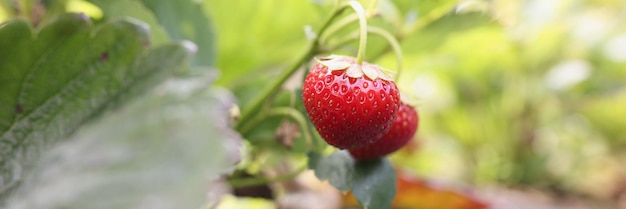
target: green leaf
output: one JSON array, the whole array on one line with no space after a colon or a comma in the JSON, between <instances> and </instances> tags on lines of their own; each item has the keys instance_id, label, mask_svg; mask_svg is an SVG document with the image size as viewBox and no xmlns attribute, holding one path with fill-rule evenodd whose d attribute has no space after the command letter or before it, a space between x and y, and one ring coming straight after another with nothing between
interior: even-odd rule
<instances>
[{"instance_id":1,"label":"green leaf","mask_svg":"<svg viewBox=\"0 0 626 209\"><path fill-rule=\"evenodd\" d=\"M116 19L130 17L138 19L148 24L152 33L151 44L158 45L166 43L170 40L170 38L165 30L159 23L156 16L140 2L136 0L88 0L102 9L104 14L104 18Z\"/></svg>"},{"instance_id":2,"label":"green leaf","mask_svg":"<svg viewBox=\"0 0 626 209\"><path fill-rule=\"evenodd\" d=\"M169 1L151 0L142 0L143 4L152 11L157 18L162 27L166 30L172 40L190 40L197 44L198 48L197 54L192 61L192 66L214 66L216 57L216 51L214 42L215 36L210 19L208 17L202 9L204 4L200 1L188 0Z\"/></svg>"},{"instance_id":3,"label":"green leaf","mask_svg":"<svg viewBox=\"0 0 626 209\"><path fill-rule=\"evenodd\" d=\"M0 185L0 197L6 196L19 182L24 173L29 171L32 163L39 158L41 151L72 133L87 120L93 117L106 108L123 101L129 97L152 87L182 67L189 55L189 51L179 44L168 44L150 50L145 46L150 34L144 25L128 21L116 21L94 28L87 17L77 14L67 14L60 17L34 32L24 20L14 20L0 25L0 48L9 50L0 50L0 106Z\"/></svg>"},{"instance_id":4,"label":"green leaf","mask_svg":"<svg viewBox=\"0 0 626 209\"><path fill-rule=\"evenodd\" d=\"M385 158L366 161L355 161L346 150L336 152L328 156L322 156L317 153L309 153L309 168L314 169L316 176L322 180L326 179L335 187L343 191L351 190L354 195L361 205L366 208L390 208L393 199L396 193L396 173L391 163Z\"/></svg>"},{"instance_id":5,"label":"green leaf","mask_svg":"<svg viewBox=\"0 0 626 209\"><path fill-rule=\"evenodd\" d=\"M274 79L275 74L271 73L283 70L283 65L287 65L291 60L295 59L295 55L303 51L307 43L304 29L307 24L317 28L330 10L328 6L323 9L309 1L295 1L273 0L254 1L246 0L205 0L204 9L214 22L217 39L219 43L219 56L217 62L222 70L221 76L217 82L222 85L232 87L249 82L253 78ZM289 9L277 9L278 4L282 8Z\"/></svg>"},{"instance_id":6,"label":"green leaf","mask_svg":"<svg viewBox=\"0 0 626 209\"><path fill-rule=\"evenodd\" d=\"M352 192L361 205L367 208L377 209L390 208L392 200L393 200L396 194L396 173L388 159L383 158L367 161L360 161L355 164L355 169L354 184L352 188Z\"/></svg>"},{"instance_id":7,"label":"green leaf","mask_svg":"<svg viewBox=\"0 0 626 209\"><path fill-rule=\"evenodd\" d=\"M203 78L171 80L158 87L148 95L143 96L95 122L82 128L69 140L46 153L38 164L35 171L26 177L25 182L20 189L9 198L8 208L71 209L120 208L201 208L205 204L207 189L217 186L206 181L231 171L240 159L241 137L229 127L230 119L227 110L233 103L234 99L231 93L223 89L207 88L213 81Z\"/></svg>"},{"instance_id":8,"label":"green leaf","mask_svg":"<svg viewBox=\"0 0 626 209\"><path fill-rule=\"evenodd\" d=\"M351 189L353 185L353 178L355 171L355 167L354 169L355 162L348 152L344 151L338 151L329 156L322 156L315 152L309 153L309 168L314 169L316 175L319 179L323 180L327 179L332 185L339 189L343 191L347 191Z\"/></svg>"},{"instance_id":9,"label":"green leaf","mask_svg":"<svg viewBox=\"0 0 626 209\"><path fill-rule=\"evenodd\" d=\"M38 2L39 5L45 7L45 13L42 14L41 20L45 21L50 19L56 16L61 14L66 13L68 2L71 0L43 0Z\"/></svg>"},{"instance_id":10,"label":"green leaf","mask_svg":"<svg viewBox=\"0 0 626 209\"><path fill-rule=\"evenodd\" d=\"M491 24L495 24L487 15L477 12L473 12L469 13L462 13L458 14L454 13L450 13L428 24L422 29L418 30L409 36L407 38L403 43L403 51L408 54L417 53L429 53L447 41L448 37L468 30Z\"/></svg>"}]
</instances>

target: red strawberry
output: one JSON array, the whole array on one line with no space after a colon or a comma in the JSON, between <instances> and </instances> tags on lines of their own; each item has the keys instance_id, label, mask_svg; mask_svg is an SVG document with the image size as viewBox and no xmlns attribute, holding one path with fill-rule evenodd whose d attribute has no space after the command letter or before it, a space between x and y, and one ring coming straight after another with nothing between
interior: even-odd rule
<instances>
[{"instance_id":1,"label":"red strawberry","mask_svg":"<svg viewBox=\"0 0 626 209\"><path fill-rule=\"evenodd\" d=\"M357 160L371 159L384 156L396 151L408 143L413 137L418 128L419 118L416 110L412 106L402 103L389 131L383 135L381 139L364 147L349 150L350 154Z\"/></svg>"},{"instance_id":2,"label":"red strawberry","mask_svg":"<svg viewBox=\"0 0 626 209\"><path fill-rule=\"evenodd\" d=\"M378 66L364 62L360 65L351 57L333 55L322 59L311 69L304 82L302 96L306 111L317 130L327 143L341 149L352 149L364 146L380 139L383 134L388 131L400 104L398 88L388 75L384 74Z\"/></svg>"}]
</instances>

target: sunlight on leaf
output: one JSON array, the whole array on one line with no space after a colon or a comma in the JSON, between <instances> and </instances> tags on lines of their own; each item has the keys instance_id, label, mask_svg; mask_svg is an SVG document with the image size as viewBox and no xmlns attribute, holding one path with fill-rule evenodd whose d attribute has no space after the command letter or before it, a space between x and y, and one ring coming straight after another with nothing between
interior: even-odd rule
<instances>
[{"instance_id":1,"label":"sunlight on leaf","mask_svg":"<svg viewBox=\"0 0 626 209\"><path fill-rule=\"evenodd\" d=\"M79 0L72 0L67 2L66 8L67 12L74 12L78 13L81 12L90 17L96 19L101 19L103 16L103 11L98 7L87 1Z\"/></svg>"}]
</instances>

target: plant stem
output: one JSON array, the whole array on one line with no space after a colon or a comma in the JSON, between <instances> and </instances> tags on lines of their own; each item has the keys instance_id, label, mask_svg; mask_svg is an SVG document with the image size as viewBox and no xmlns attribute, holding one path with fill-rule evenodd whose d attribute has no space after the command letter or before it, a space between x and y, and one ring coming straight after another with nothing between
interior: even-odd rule
<instances>
[{"instance_id":1,"label":"plant stem","mask_svg":"<svg viewBox=\"0 0 626 209\"><path fill-rule=\"evenodd\" d=\"M267 116L268 115L262 112L261 112L248 120L246 123L242 123L241 127L237 128L237 129L241 135L245 137L249 132L253 130L253 128L260 124Z\"/></svg>"},{"instance_id":2,"label":"plant stem","mask_svg":"<svg viewBox=\"0 0 626 209\"><path fill-rule=\"evenodd\" d=\"M408 34L410 34L427 26L436 20L444 16L451 8L445 7L446 8L441 8L434 11L430 13L426 16L419 18L416 23L408 26L406 25L400 28L394 36L398 42L402 42ZM392 49L389 45L383 49L377 52L368 59L369 61L373 62L387 52Z\"/></svg>"},{"instance_id":3,"label":"plant stem","mask_svg":"<svg viewBox=\"0 0 626 209\"><path fill-rule=\"evenodd\" d=\"M327 43L329 37L331 37L341 30L345 28L349 25L358 20L359 20L359 18L357 14L350 14L339 20L334 24L328 27L325 34L323 34L325 35L320 37L320 42L323 44Z\"/></svg>"},{"instance_id":4,"label":"plant stem","mask_svg":"<svg viewBox=\"0 0 626 209\"><path fill-rule=\"evenodd\" d=\"M318 41L320 36L322 36L329 26L334 19L341 14L344 10L348 8L349 5L347 4L340 4L339 6L335 8L335 9L331 14L325 21L318 33L317 39L315 39L316 43Z\"/></svg>"},{"instance_id":5,"label":"plant stem","mask_svg":"<svg viewBox=\"0 0 626 209\"><path fill-rule=\"evenodd\" d=\"M234 188L253 186L272 183L281 182L286 181L292 179L307 169L307 165L305 165L291 172L271 179L263 177L254 178L242 179L233 179L229 180L229 184Z\"/></svg>"},{"instance_id":6,"label":"plant stem","mask_svg":"<svg viewBox=\"0 0 626 209\"><path fill-rule=\"evenodd\" d=\"M264 101L265 101L278 90L287 79L297 71L304 62L315 54L317 50L319 43L319 38L324 32L328 27L332 21L344 11L349 5L342 4L336 7L329 17L326 19L319 31L317 36L314 39L310 40L305 50L291 66L279 76L277 80L276 80L263 90L258 96L253 99L248 107L243 109L241 116L235 126L235 129L240 130L250 119L253 115L262 105Z\"/></svg>"},{"instance_id":7,"label":"plant stem","mask_svg":"<svg viewBox=\"0 0 626 209\"><path fill-rule=\"evenodd\" d=\"M393 79L397 81L402 70L403 56L402 50L398 40L392 34L385 30L379 27L375 27L373 26L368 28L368 32L380 36L386 40L389 44L393 50L396 56L396 61L397 63L395 79Z\"/></svg>"},{"instance_id":8,"label":"plant stem","mask_svg":"<svg viewBox=\"0 0 626 209\"><path fill-rule=\"evenodd\" d=\"M267 113L262 113L257 115L253 118L251 118L249 122L239 129L240 134L244 135L244 136L248 134L255 127L261 123L264 119L268 117L279 116L285 116L290 117L293 121L297 123L300 128L303 132L305 140L310 147L312 143L311 133L307 125L306 118L297 110L291 107L278 107L270 109Z\"/></svg>"},{"instance_id":9,"label":"plant stem","mask_svg":"<svg viewBox=\"0 0 626 209\"><path fill-rule=\"evenodd\" d=\"M368 33L374 34L379 36L383 38L389 43L389 47L391 47L396 55L397 67L395 78L397 80L399 73L402 69L402 62L403 56L402 52L401 47L398 40L392 34L385 30L379 27L375 26L368 26ZM334 46L329 48L331 51L336 49L350 42L357 40L359 37L359 33L353 33L337 41ZM381 54L377 54L380 56Z\"/></svg>"},{"instance_id":10,"label":"plant stem","mask_svg":"<svg viewBox=\"0 0 626 209\"><path fill-rule=\"evenodd\" d=\"M326 32L325 35L320 37L320 41L322 44L327 43L327 39L335 34L342 29L346 28L347 26L356 21L360 19L359 18L358 14L351 14L347 16L346 16L338 21L334 24L329 27ZM375 15L375 5L377 2L377 0L374 0L370 2L366 18L367 19Z\"/></svg>"},{"instance_id":11,"label":"plant stem","mask_svg":"<svg viewBox=\"0 0 626 209\"><path fill-rule=\"evenodd\" d=\"M295 62L274 81L252 100L251 105L244 109L235 127L238 131L243 127L244 123L247 123L253 115L263 104L266 100L276 92L277 92L284 82L294 73L299 69L303 62L305 62L307 58L311 57L315 53L315 49L317 44L316 41L310 41L305 52L301 54L296 62Z\"/></svg>"},{"instance_id":12,"label":"plant stem","mask_svg":"<svg viewBox=\"0 0 626 209\"><path fill-rule=\"evenodd\" d=\"M299 126L303 133L304 138L307 143L307 146L310 148L312 144L311 134L309 129L307 125L306 118L297 110L293 108L289 107L282 107L278 108L274 108L269 111L268 116L277 116L281 115L283 116L287 116L294 120Z\"/></svg>"},{"instance_id":13,"label":"plant stem","mask_svg":"<svg viewBox=\"0 0 626 209\"><path fill-rule=\"evenodd\" d=\"M351 8L355 11L359 18L359 36L360 34L359 41L359 46L356 59L356 64L360 65L363 61L365 56L367 41L367 17L366 17L364 9L358 1L350 1L349 3Z\"/></svg>"}]
</instances>

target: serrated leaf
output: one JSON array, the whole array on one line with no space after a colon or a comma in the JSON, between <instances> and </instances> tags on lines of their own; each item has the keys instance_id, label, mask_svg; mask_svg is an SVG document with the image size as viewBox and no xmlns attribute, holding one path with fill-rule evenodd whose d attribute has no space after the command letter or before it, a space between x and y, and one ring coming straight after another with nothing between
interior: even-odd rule
<instances>
[{"instance_id":1,"label":"serrated leaf","mask_svg":"<svg viewBox=\"0 0 626 209\"><path fill-rule=\"evenodd\" d=\"M153 86L182 67L189 55L188 51L180 44L169 44L150 50L145 46L150 34L145 27L129 21L116 21L94 28L87 17L77 14L67 14L60 17L39 29L35 34L25 20L14 20L0 25L0 58L0 120L0 197L5 197L19 182L23 175L29 171L32 163L39 158L40 152L73 132L87 120L98 114L102 109Z\"/></svg>"},{"instance_id":2,"label":"serrated leaf","mask_svg":"<svg viewBox=\"0 0 626 209\"><path fill-rule=\"evenodd\" d=\"M27 208L52 209L139 208L200 208L205 202L206 191L213 186L206 181L232 170L240 158L241 137L229 127L229 117L226 110L233 104L234 99L230 93L222 89L207 89L211 82L201 79L178 79L168 81L147 95L138 99L96 122L87 126L79 131L69 140L46 153L32 174L27 176L24 184L8 201L8 209Z\"/></svg>"},{"instance_id":3,"label":"serrated leaf","mask_svg":"<svg viewBox=\"0 0 626 209\"><path fill-rule=\"evenodd\" d=\"M334 186L340 190L347 191L351 189L353 184L353 178L355 170L354 166L355 162L348 152L344 151L339 151L334 153L329 156L322 156L315 152L309 153L309 161L308 166L315 171L315 175L321 180L327 180Z\"/></svg>"},{"instance_id":4,"label":"serrated leaf","mask_svg":"<svg viewBox=\"0 0 626 209\"><path fill-rule=\"evenodd\" d=\"M309 168L314 170L316 176L321 180L327 180L338 189L342 191L351 191L361 205L366 208L378 209L381 208L390 208L392 200L394 199L396 192L396 173L391 164L386 158L382 158L368 161L356 161L350 156L349 152L342 150L334 153L328 156L322 156L316 152L309 153Z\"/></svg>"},{"instance_id":5,"label":"serrated leaf","mask_svg":"<svg viewBox=\"0 0 626 209\"><path fill-rule=\"evenodd\" d=\"M162 1L160 0L142 0L143 4L152 11L157 18L162 27L166 30L172 40L190 40L197 44L198 48L197 54L191 61L193 66L214 66L216 57L216 48L214 42L215 36L210 19L203 11L203 2L195 0Z\"/></svg>"},{"instance_id":6,"label":"serrated leaf","mask_svg":"<svg viewBox=\"0 0 626 209\"><path fill-rule=\"evenodd\" d=\"M390 162L385 157L368 161L360 161L355 164L355 168L352 192L361 205L366 208L378 209L391 208L391 203L396 194L396 174Z\"/></svg>"}]
</instances>

